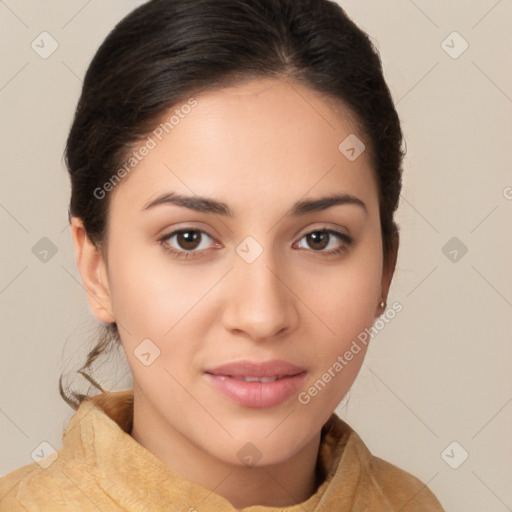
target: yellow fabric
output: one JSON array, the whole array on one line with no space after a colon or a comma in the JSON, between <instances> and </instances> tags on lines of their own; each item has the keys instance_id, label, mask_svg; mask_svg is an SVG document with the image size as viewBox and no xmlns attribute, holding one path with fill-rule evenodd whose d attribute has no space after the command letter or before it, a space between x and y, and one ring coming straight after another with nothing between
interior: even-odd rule
<instances>
[{"instance_id":1,"label":"yellow fabric","mask_svg":"<svg viewBox=\"0 0 512 512\"><path fill-rule=\"evenodd\" d=\"M124 511L137 512L160 511L195 512L235 512L235 508L224 498L200 485L187 480L129 436L133 411L133 393L129 390L104 394L83 403L71 420L64 434L63 445L56 458L46 470L35 463L19 468L0 479L0 512L37 511L90 511L113 512ZM323 428L318 460L324 479L313 495L306 501L289 507L252 506L244 508L242 512L390 512L443 512L441 505L428 488L416 478L393 465L373 456L356 433L334 413Z\"/></svg>"}]
</instances>

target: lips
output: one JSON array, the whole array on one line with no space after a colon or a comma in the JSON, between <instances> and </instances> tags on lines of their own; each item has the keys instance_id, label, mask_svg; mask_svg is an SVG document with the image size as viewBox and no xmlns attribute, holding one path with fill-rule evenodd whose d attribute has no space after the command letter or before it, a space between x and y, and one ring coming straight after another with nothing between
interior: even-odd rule
<instances>
[{"instance_id":1,"label":"lips","mask_svg":"<svg viewBox=\"0 0 512 512\"><path fill-rule=\"evenodd\" d=\"M305 369L282 360L273 360L266 362L258 363L247 361L243 361L222 365L205 371L205 377L212 386L226 397L240 405L247 407L256 408L272 407L277 405L289 398L299 390L307 373Z\"/></svg>"},{"instance_id":2,"label":"lips","mask_svg":"<svg viewBox=\"0 0 512 512\"><path fill-rule=\"evenodd\" d=\"M280 378L298 374L304 372L305 368L297 366L282 360L272 360L266 362L258 363L247 361L234 362L210 369L204 372L216 375L222 375L236 378L253 377L257 378L274 377Z\"/></svg>"}]
</instances>

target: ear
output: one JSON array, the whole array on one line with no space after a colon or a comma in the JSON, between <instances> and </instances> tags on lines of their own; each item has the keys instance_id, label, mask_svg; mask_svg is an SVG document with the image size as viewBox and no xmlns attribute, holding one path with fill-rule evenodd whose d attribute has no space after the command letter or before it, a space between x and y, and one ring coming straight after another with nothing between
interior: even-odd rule
<instances>
[{"instance_id":1,"label":"ear","mask_svg":"<svg viewBox=\"0 0 512 512\"><path fill-rule=\"evenodd\" d=\"M75 249L76 261L84 287L87 293L87 298L91 311L98 320L104 323L111 323L115 321L112 311L111 297L108 283L106 267L102 252L93 244L87 235L81 219L77 217L71 217L71 231Z\"/></svg>"},{"instance_id":2,"label":"ear","mask_svg":"<svg viewBox=\"0 0 512 512\"><path fill-rule=\"evenodd\" d=\"M399 242L399 236L398 232L393 235L391 247L387 261L383 268L383 271L381 285L381 297L379 300L379 304L381 300L387 301L388 294L393 275L396 267L397 258L398 254ZM381 315L383 311L381 309L379 305L377 305L376 317Z\"/></svg>"}]
</instances>

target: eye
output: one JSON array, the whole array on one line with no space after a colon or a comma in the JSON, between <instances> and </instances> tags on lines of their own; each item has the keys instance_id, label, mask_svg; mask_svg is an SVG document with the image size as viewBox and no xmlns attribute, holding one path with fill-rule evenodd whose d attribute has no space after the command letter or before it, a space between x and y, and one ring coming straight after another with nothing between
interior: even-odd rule
<instances>
[{"instance_id":1,"label":"eye","mask_svg":"<svg viewBox=\"0 0 512 512\"><path fill-rule=\"evenodd\" d=\"M346 251L352 242L352 238L347 235L331 229L321 229L312 231L304 235L299 242L299 248L305 248L300 246L301 241L305 240L309 247L313 249L314 252L320 252L327 255L336 254Z\"/></svg>"},{"instance_id":2,"label":"eye","mask_svg":"<svg viewBox=\"0 0 512 512\"><path fill-rule=\"evenodd\" d=\"M219 248L223 246L217 242L207 232L193 228L183 228L164 235L157 241L164 246L165 250L170 253L179 258L189 258L198 256L204 251L213 246ZM307 244L313 251L327 256L332 255L339 254L348 250L349 245L353 242L352 238L347 235L331 229L324 228L312 231L304 235L300 240L297 247L301 249L306 248L301 245L302 240L305 240Z\"/></svg>"},{"instance_id":3,"label":"eye","mask_svg":"<svg viewBox=\"0 0 512 512\"><path fill-rule=\"evenodd\" d=\"M186 228L177 230L163 236L158 240L164 247L169 252L179 257L187 258L209 248L213 244L208 243L208 239L211 241L215 240L204 231L190 228ZM217 243L216 244L218 248L221 245Z\"/></svg>"}]
</instances>

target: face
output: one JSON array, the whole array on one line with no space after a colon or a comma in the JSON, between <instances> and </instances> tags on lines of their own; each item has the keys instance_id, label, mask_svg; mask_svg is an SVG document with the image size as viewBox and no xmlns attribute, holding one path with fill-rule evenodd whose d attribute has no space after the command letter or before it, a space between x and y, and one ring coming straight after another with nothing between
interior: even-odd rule
<instances>
[{"instance_id":1,"label":"face","mask_svg":"<svg viewBox=\"0 0 512 512\"><path fill-rule=\"evenodd\" d=\"M274 464L289 458L314 437L348 391L362 364L367 345L360 343L357 352L353 343L381 312L378 305L387 292L391 276L383 270L377 183L366 151L354 160L338 148L348 136L358 135L350 114L309 88L279 80L263 79L198 95L179 111L168 134L160 125L144 142L149 151L139 150L140 161L111 192L104 276L105 296L89 303L100 321L116 321L133 376L135 396L143 402L148 430L159 424L213 456L228 463L240 464L240 450L248 441L257 447L261 464ZM246 382L243 377L263 377L270 382Z\"/></svg>"}]
</instances>

